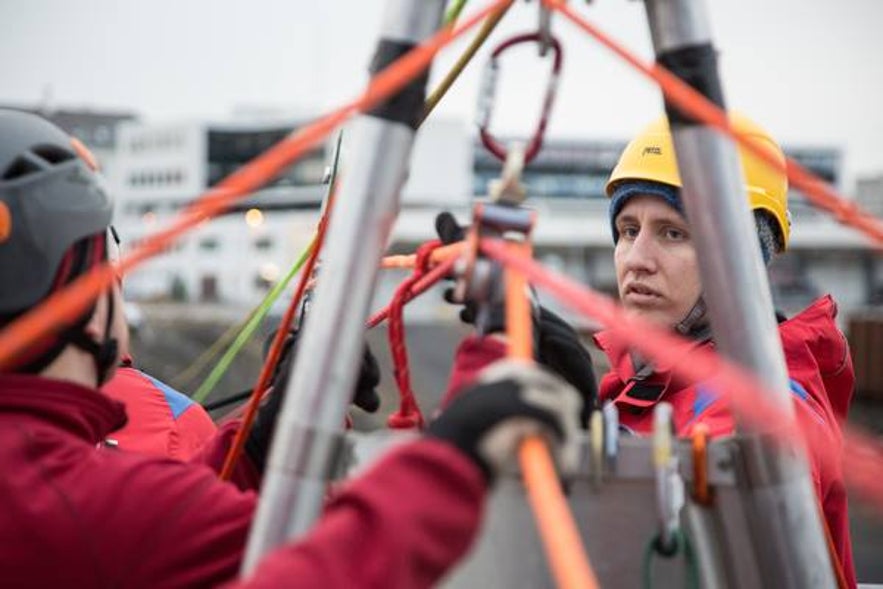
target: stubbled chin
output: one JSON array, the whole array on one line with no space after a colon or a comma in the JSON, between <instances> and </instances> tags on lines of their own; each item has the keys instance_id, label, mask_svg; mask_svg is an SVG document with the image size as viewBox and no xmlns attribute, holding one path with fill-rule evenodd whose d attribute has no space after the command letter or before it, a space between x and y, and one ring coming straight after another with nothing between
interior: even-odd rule
<instances>
[{"instance_id":1,"label":"stubbled chin","mask_svg":"<svg viewBox=\"0 0 883 589\"><path fill-rule=\"evenodd\" d=\"M644 306L638 306L625 302L623 305L624 310L628 316L647 322L657 327L664 328L669 328L674 324L666 314L658 309L649 308Z\"/></svg>"}]
</instances>

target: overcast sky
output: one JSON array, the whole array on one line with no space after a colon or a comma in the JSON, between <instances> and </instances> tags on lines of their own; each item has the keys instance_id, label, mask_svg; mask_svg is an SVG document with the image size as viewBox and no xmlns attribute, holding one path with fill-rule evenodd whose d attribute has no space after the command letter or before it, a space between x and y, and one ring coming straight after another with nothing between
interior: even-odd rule
<instances>
[{"instance_id":1,"label":"overcast sky","mask_svg":"<svg viewBox=\"0 0 883 589\"><path fill-rule=\"evenodd\" d=\"M153 120L197 118L225 119L236 106L265 106L315 114L355 95L367 79L365 73L382 15L384 0L0 0L0 71L4 72L0 101L31 104L47 99L55 106L127 109ZM752 115L787 144L842 147L846 155L847 192L855 175L883 174L883 0L704 0L709 7L729 104ZM566 49L563 79L550 127L551 136L594 139L625 139L662 110L659 94L651 84L559 17L553 24ZM527 133L537 111L546 66L527 48L505 59L494 126L502 132ZM652 55L643 4L633 0L572 0L570 4L649 61ZM482 53L438 109L439 116L473 119L480 67L486 61ZM491 47L506 35L535 28L537 3L516 3L492 40ZM434 78L440 77L466 42L447 50L434 65ZM472 0L466 12L484 3Z\"/></svg>"}]
</instances>

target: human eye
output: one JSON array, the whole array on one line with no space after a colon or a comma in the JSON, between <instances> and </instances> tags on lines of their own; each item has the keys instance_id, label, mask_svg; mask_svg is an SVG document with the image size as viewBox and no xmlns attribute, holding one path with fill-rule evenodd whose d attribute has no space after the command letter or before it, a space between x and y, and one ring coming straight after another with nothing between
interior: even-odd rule
<instances>
[{"instance_id":1,"label":"human eye","mask_svg":"<svg viewBox=\"0 0 883 589\"><path fill-rule=\"evenodd\" d=\"M637 236L639 231L639 227L635 224L628 223L620 226L618 229L621 237L631 240L635 239Z\"/></svg>"},{"instance_id":2,"label":"human eye","mask_svg":"<svg viewBox=\"0 0 883 589\"><path fill-rule=\"evenodd\" d=\"M681 228L676 227L672 226L668 226L663 229L663 235L667 240L680 242L689 240L689 235L687 231Z\"/></svg>"}]
</instances>

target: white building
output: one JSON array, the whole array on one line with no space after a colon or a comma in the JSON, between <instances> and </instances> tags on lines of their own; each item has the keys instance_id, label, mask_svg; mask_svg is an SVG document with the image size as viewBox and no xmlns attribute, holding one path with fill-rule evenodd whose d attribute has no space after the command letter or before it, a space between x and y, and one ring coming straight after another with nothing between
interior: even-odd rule
<instances>
[{"instance_id":1,"label":"white building","mask_svg":"<svg viewBox=\"0 0 883 589\"><path fill-rule=\"evenodd\" d=\"M188 233L165 254L152 259L126 278L127 296L134 299L174 298L191 301L215 301L249 308L262 299L270 285L286 273L313 233L325 188L320 182L334 142L330 141L307 154L268 185L221 216ZM126 245L168 225L193 199L304 122L295 118L241 117L225 122L143 123L128 114L100 119L92 112L83 120L66 111L65 120L56 121L86 138L102 160L118 202L115 223ZM548 265L607 293L615 293L611 238L603 186L624 142L548 140L541 154L523 175L532 196L527 203L540 211L535 237L536 256ZM797 310L818 294L830 291L840 303L843 319L855 308L883 301L883 266L864 237L809 207L798 193L791 196L795 220L790 251L773 263L771 282L778 307L789 313ZM471 126L462 121L430 119L418 134L400 215L393 230L392 251L411 252L420 242L434 237L434 216L446 208L467 222L474 196L484 194L488 180L499 174L499 163L474 141ZM841 154L832 148L798 148L785 151L831 183L839 183ZM868 178L860 183L859 200L876 212L883 210L883 181ZM408 307L413 317L453 317L451 308L438 303L438 297L429 296ZM388 299L405 272L385 271L378 286L377 305ZM352 139L345 135L342 170L344 176Z\"/></svg>"},{"instance_id":2,"label":"white building","mask_svg":"<svg viewBox=\"0 0 883 589\"><path fill-rule=\"evenodd\" d=\"M151 260L126 280L127 295L133 299L174 297L194 301L217 301L251 306L262 298L271 284L285 273L309 241L318 218L319 208L326 188L320 184L331 149L331 141L307 154L263 189L236 205L230 212L188 233L164 255ZM113 188L118 200L115 223L126 245L130 244L166 225L189 203L211 186L288 134L300 121L266 121L217 124L201 122L173 124L126 123L119 127L118 162ZM403 196L405 208L450 205L464 207L470 201L472 152L464 123L449 121L435 121L424 126L416 142L411 171ZM343 174L347 155L344 147Z\"/></svg>"}]
</instances>

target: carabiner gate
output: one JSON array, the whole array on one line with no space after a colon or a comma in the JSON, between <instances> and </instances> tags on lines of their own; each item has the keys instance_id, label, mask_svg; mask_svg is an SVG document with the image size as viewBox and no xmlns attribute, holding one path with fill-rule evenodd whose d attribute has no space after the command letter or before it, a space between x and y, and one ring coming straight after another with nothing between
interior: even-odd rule
<instances>
[{"instance_id":1,"label":"carabiner gate","mask_svg":"<svg viewBox=\"0 0 883 589\"><path fill-rule=\"evenodd\" d=\"M505 162L508 154L508 149L494 137L488 129L493 109L499 67L498 58L506 50L516 45L534 41L542 46L548 42L553 51L553 61L538 124L525 149L525 164L531 162L537 155L541 147L550 112L557 93L558 79L563 59L563 54L560 42L550 33L536 32L534 33L517 35L503 42L494 49L484 71L479 101L477 122L482 143L497 158Z\"/></svg>"}]
</instances>

